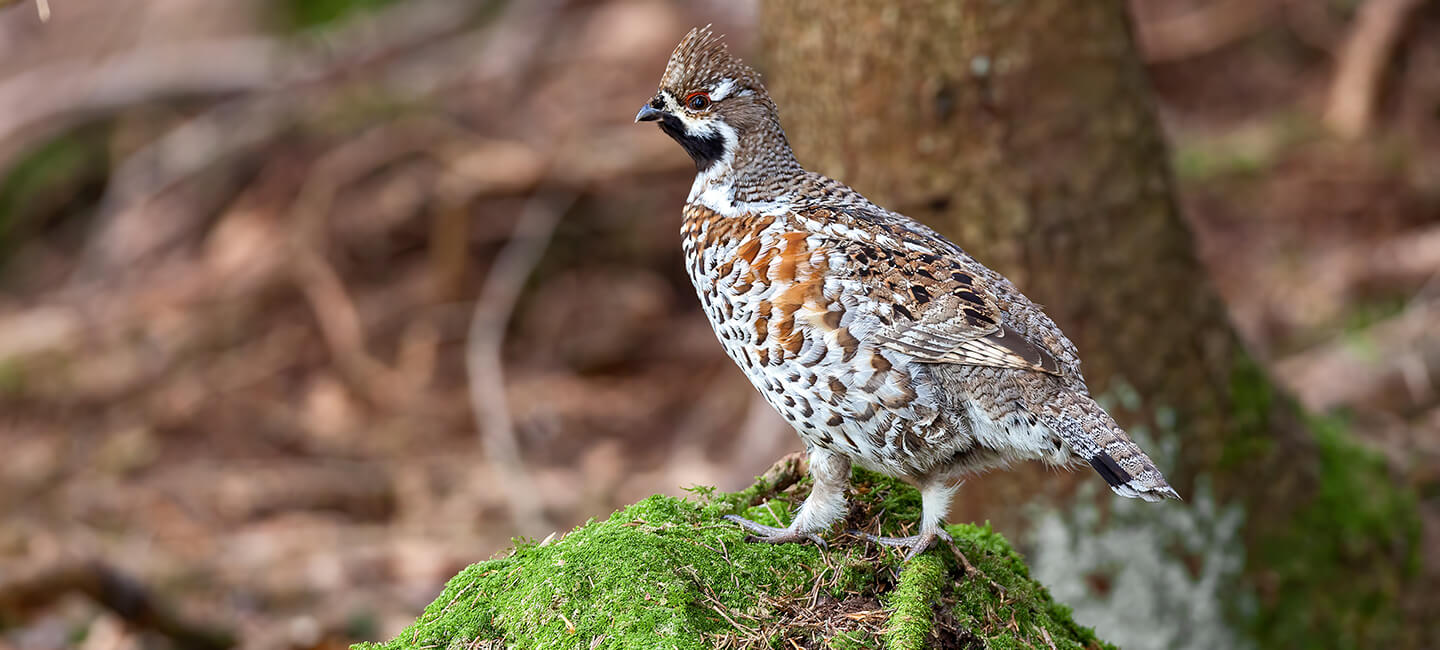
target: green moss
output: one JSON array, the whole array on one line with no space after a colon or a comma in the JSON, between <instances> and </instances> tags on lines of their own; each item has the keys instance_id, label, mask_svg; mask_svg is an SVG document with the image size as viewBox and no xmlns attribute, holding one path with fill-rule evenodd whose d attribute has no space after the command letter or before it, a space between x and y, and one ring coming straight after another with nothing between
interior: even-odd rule
<instances>
[{"instance_id":1,"label":"green moss","mask_svg":"<svg viewBox=\"0 0 1440 650\"><path fill-rule=\"evenodd\" d=\"M830 591L831 596L838 599L842 598L851 593L866 593L875 591L876 575L873 566L862 558L847 557L844 563L840 565L839 577L835 582Z\"/></svg>"},{"instance_id":2,"label":"green moss","mask_svg":"<svg viewBox=\"0 0 1440 650\"><path fill-rule=\"evenodd\" d=\"M1319 470L1316 490L1309 504L1299 509L1281 530L1260 542L1253 566L1259 573L1265 601L1254 622L1254 632L1264 647L1354 648L1393 647L1401 643L1406 627L1400 606L1408 583L1418 570L1418 545L1421 525L1414 495L1405 490L1391 475L1383 457L1350 439L1346 422L1340 417L1313 417L1306 420L1318 446Z\"/></svg>"},{"instance_id":3,"label":"green moss","mask_svg":"<svg viewBox=\"0 0 1440 650\"><path fill-rule=\"evenodd\" d=\"M861 633L857 632L844 632L833 636L827 640L828 646L831 650L863 650L875 647L871 644L871 640Z\"/></svg>"},{"instance_id":4,"label":"green moss","mask_svg":"<svg viewBox=\"0 0 1440 650\"><path fill-rule=\"evenodd\" d=\"M947 528L956 539L958 548L975 567L977 575L953 583L953 593L944 597L956 600L950 611L964 629L983 632L976 647L995 648L1113 648L1095 637L1092 630L1074 622L1070 608L1054 601L1045 587L1031 579L1028 565L1002 536L988 526L961 524ZM1029 606L1016 607L1023 602Z\"/></svg>"},{"instance_id":5,"label":"green moss","mask_svg":"<svg viewBox=\"0 0 1440 650\"><path fill-rule=\"evenodd\" d=\"M507 648L626 648L827 647L836 649L954 647L1104 647L1089 630L1073 623L1068 609L1053 602L1045 588L1033 582L1022 559L988 526L957 525L948 529L977 573L967 576L963 564L948 547L939 547L905 566L899 550L877 547L842 534L832 534L826 551L808 545L747 543L741 530L720 517L734 511L766 523L783 524L807 489L795 472L780 471L737 493L709 495L704 501L654 496L601 520L592 521L547 544L520 544L509 556L472 565L456 576L414 624L390 642L357 646L366 650L469 647L476 642L495 641ZM904 484L857 470L849 526L867 527L880 520L884 532L896 532L918 515L918 495Z\"/></svg>"},{"instance_id":6,"label":"green moss","mask_svg":"<svg viewBox=\"0 0 1440 650\"><path fill-rule=\"evenodd\" d=\"M1199 184L1220 180L1257 178L1260 174L1273 167L1301 146L1317 140L1325 133L1311 118L1300 114L1288 113L1269 120L1214 136L1191 136L1176 143L1172 162L1177 175L1181 180Z\"/></svg>"},{"instance_id":7,"label":"green moss","mask_svg":"<svg viewBox=\"0 0 1440 650\"><path fill-rule=\"evenodd\" d=\"M64 214L98 195L104 177L108 172L107 140L110 126L103 124L92 124L64 133L23 156L0 180L0 262L18 242L43 226L46 220Z\"/></svg>"},{"instance_id":8,"label":"green moss","mask_svg":"<svg viewBox=\"0 0 1440 650\"><path fill-rule=\"evenodd\" d=\"M1269 378L1261 367L1248 355L1241 353L1231 366L1229 417L1232 429L1230 435L1226 437L1219 464L1221 470L1230 470L1264 457L1273 451L1275 439L1271 430L1272 418L1275 412L1276 394Z\"/></svg>"},{"instance_id":9,"label":"green moss","mask_svg":"<svg viewBox=\"0 0 1440 650\"><path fill-rule=\"evenodd\" d=\"M1294 478L1260 494L1274 501L1251 501L1245 576L1258 598L1258 608L1235 613L1249 623L1250 632L1261 647L1355 648L1401 646L1408 628L1402 606L1418 569L1419 514L1415 495L1391 474L1384 457L1353 439L1344 417L1307 415L1297 403L1277 392L1259 365L1244 355L1232 364L1229 416L1233 428L1226 440L1219 469L1233 481L1264 481L1277 465L1289 462L1278 430L1309 431L1313 447L1299 456L1316 458L1314 469L1291 473Z\"/></svg>"},{"instance_id":10,"label":"green moss","mask_svg":"<svg viewBox=\"0 0 1440 650\"><path fill-rule=\"evenodd\" d=\"M1178 147L1174 157L1173 164L1179 178L1185 181L1201 182L1218 177L1235 176L1252 177L1257 175L1271 164L1268 154L1260 152L1241 150L1230 150L1198 144Z\"/></svg>"},{"instance_id":11,"label":"green moss","mask_svg":"<svg viewBox=\"0 0 1440 650\"><path fill-rule=\"evenodd\" d=\"M282 15L286 23L291 27L297 29L306 29L320 27L368 11L373 11L392 3L395 0L287 0L280 5Z\"/></svg>"},{"instance_id":12,"label":"green moss","mask_svg":"<svg viewBox=\"0 0 1440 650\"><path fill-rule=\"evenodd\" d=\"M900 583L892 594L890 626L886 634L886 647L896 650L922 650L927 647L932 627L932 617L942 589L947 580L945 565L935 553L914 558L901 575Z\"/></svg>"},{"instance_id":13,"label":"green moss","mask_svg":"<svg viewBox=\"0 0 1440 650\"><path fill-rule=\"evenodd\" d=\"M25 392L27 381L27 375L24 367L15 359L0 359L0 396L18 396Z\"/></svg>"},{"instance_id":14,"label":"green moss","mask_svg":"<svg viewBox=\"0 0 1440 650\"><path fill-rule=\"evenodd\" d=\"M1293 462L1284 453L1277 430L1308 430L1310 437L1315 467L1263 493L1276 500L1252 502L1245 576L1258 597L1258 609L1236 613L1248 621L1251 634L1262 647L1351 648L1390 647L1403 642L1408 628L1402 606L1418 569L1420 522L1415 495L1392 475L1384 458L1353 439L1343 416L1307 416L1297 403L1277 392L1259 365L1246 356L1232 363L1230 418L1233 427L1222 453L1220 469L1238 481L1264 480L1278 464Z\"/></svg>"}]
</instances>

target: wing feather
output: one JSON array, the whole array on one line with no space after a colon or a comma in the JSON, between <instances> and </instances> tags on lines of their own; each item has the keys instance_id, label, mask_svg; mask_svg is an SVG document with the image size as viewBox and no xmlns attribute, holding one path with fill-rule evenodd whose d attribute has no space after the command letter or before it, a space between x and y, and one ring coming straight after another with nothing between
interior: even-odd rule
<instances>
[{"instance_id":1,"label":"wing feather","mask_svg":"<svg viewBox=\"0 0 1440 650\"><path fill-rule=\"evenodd\" d=\"M795 211L797 216L813 230L830 236L833 252L832 269L846 269L837 290L852 299L842 301L871 321L866 334L882 345L910 355L924 362L1019 368L1060 375L1061 369L1053 354L1006 324L1004 315L983 274L975 272L976 263L948 241L913 221L873 224L890 227L876 229L846 226L845 221L856 222L855 215L842 215L828 209L812 207Z\"/></svg>"}]
</instances>

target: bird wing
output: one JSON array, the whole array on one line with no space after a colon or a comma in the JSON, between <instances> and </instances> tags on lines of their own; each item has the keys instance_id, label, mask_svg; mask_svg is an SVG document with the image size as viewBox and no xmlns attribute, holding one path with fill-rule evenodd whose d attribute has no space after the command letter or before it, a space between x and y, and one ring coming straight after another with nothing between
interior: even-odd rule
<instances>
[{"instance_id":1,"label":"bird wing","mask_svg":"<svg viewBox=\"0 0 1440 650\"><path fill-rule=\"evenodd\" d=\"M800 217L811 223L829 224L822 230L830 236L833 254L844 258L832 261L831 269L842 268L838 287L848 311L858 311L871 325L864 334L881 345L910 355L924 362L1018 368L1060 375L1061 369L1053 354L1008 326L984 275L971 268L978 265L956 246L924 226L898 215L888 214L879 219L845 215L822 207L797 211Z\"/></svg>"}]
</instances>

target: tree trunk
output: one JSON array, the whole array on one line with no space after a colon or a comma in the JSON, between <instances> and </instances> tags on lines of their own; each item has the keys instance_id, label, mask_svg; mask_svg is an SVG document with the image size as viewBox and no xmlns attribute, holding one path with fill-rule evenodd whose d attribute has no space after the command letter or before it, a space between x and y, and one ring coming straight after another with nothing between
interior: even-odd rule
<instances>
[{"instance_id":1,"label":"tree trunk","mask_svg":"<svg viewBox=\"0 0 1440 650\"><path fill-rule=\"evenodd\" d=\"M1162 466L1191 503L1170 508L1200 510L1210 497L1245 520L1232 545L1243 546L1244 570L1215 595L1230 610L1228 620L1249 623L1237 633L1292 647L1339 647L1421 643L1418 619L1403 620L1397 599L1409 588L1417 528L1412 499L1391 481L1382 462L1348 442L1342 429L1325 422L1327 435L1313 435L1289 399L1279 395L1247 356L1194 253L1191 236L1177 209L1164 144L1123 2L928 0L896 4L858 0L771 0L763 4L763 67L794 149L806 167L840 179L882 205L929 223L1012 280L1050 314L1079 347L1089 385L1131 432L1177 454ZM1074 481L1032 467L968 483L955 516L985 516L1007 531L1037 494L1066 495ZM1135 515L1156 521L1182 516L1161 506ZM1235 603L1258 597L1257 613L1242 614ZM1125 635L1101 629L1124 646Z\"/></svg>"}]
</instances>

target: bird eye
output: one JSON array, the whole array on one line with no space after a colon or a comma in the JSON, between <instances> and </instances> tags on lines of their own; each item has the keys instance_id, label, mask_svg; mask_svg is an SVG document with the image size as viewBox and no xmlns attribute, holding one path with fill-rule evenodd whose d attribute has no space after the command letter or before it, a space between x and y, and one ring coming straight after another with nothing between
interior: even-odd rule
<instances>
[{"instance_id":1,"label":"bird eye","mask_svg":"<svg viewBox=\"0 0 1440 650\"><path fill-rule=\"evenodd\" d=\"M695 111L703 110L711 105L711 101L707 93L701 92L695 92L686 96L685 101L688 108Z\"/></svg>"}]
</instances>

